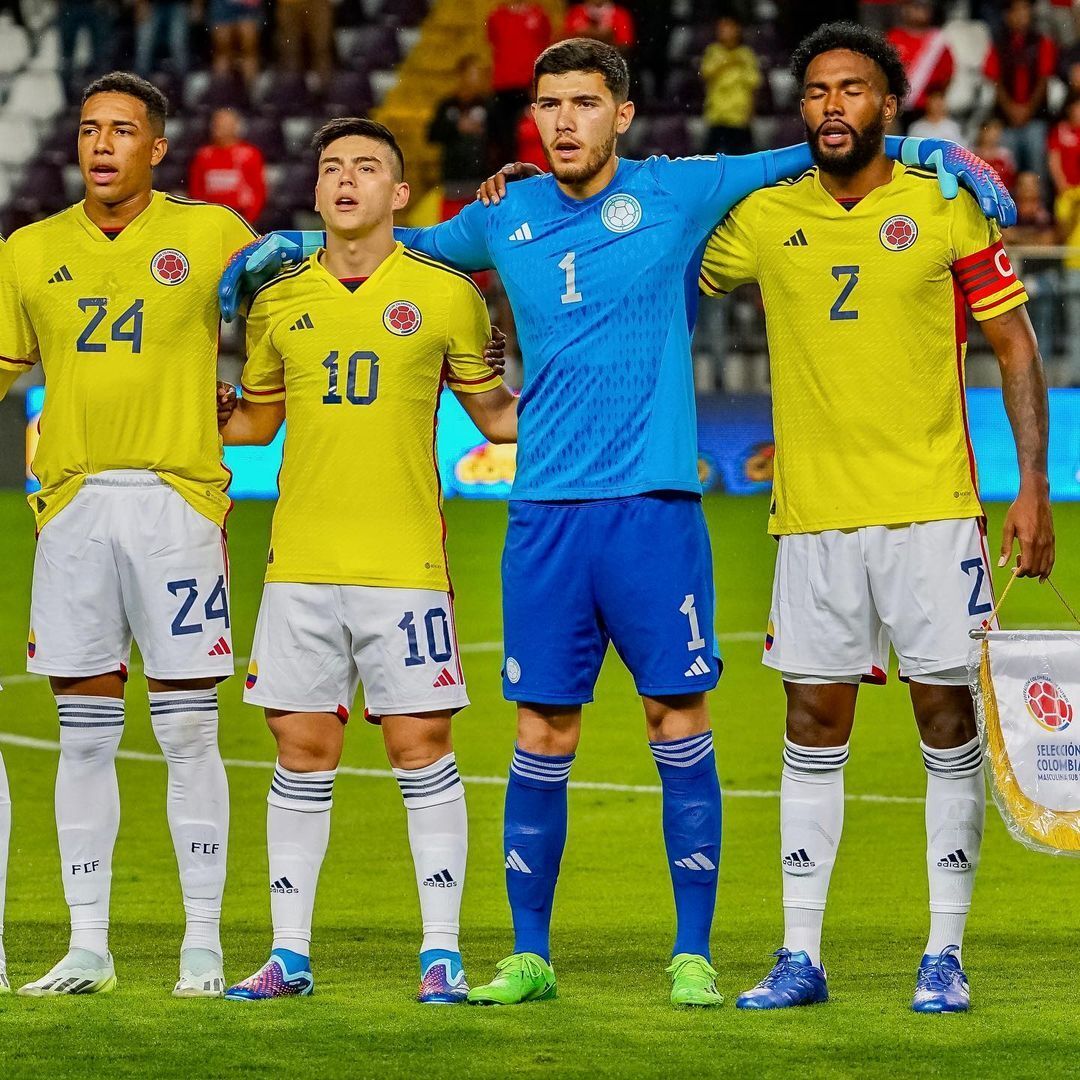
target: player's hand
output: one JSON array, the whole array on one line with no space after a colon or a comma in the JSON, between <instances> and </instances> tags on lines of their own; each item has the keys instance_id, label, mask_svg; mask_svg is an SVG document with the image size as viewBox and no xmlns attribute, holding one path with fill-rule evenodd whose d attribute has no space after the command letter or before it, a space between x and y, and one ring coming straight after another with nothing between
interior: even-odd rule
<instances>
[{"instance_id":1,"label":"player's hand","mask_svg":"<svg viewBox=\"0 0 1080 1080\"><path fill-rule=\"evenodd\" d=\"M237 396L235 387L227 382L217 381L217 420L219 429L225 428L237 405Z\"/></svg>"},{"instance_id":2,"label":"player's hand","mask_svg":"<svg viewBox=\"0 0 1080 1080\"><path fill-rule=\"evenodd\" d=\"M1048 490L1044 485L1041 490L1022 484L1019 494L1010 507L1005 520L1001 550L998 566L1003 567L1011 561L1015 541L1020 542L1019 575L1023 577L1036 577L1043 582L1051 574L1055 559L1055 536Z\"/></svg>"},{"instance_id":3,"label":"player's hand","mask_svg":"<svg viewBox=\"0 0 1080 1080\"><path fill-rule=\"evenodd\" d=\"M484 352L484 360L494 373L502 376L505 372L505 356L506 336L498 327L492 325L492 336L487 345Z\"/></svg>"},{"instance_id":4,"label":"player's hand","mask_svg":"<svg viewBox=\"0 0 1080 1080\"><path fill-rule=\"evenodd\" d=\"M904 164L930 167L936 169L940 190L946 199L956 198L961 182L976 198L985 217L995 219L1002 229L1016 225L1017 215L1015 203L997 172L987 163L958 144L942 139L908 137L903 140L900 157Z\"/></svg>"},{"instance_id":5,"label":"player's hand","mask_svg":"<svg viewBox=\"0 0 1080 1080\"><path fill-rule=\"evenodd\" d=\"M234 320L241 307L259 287L277 275L284 267L298 263L305 257L305 233L298 231L283 231L271 233L250 242L234 254L221 277L218 290L219 306L223 320L228 323Z\"/></svg>"},{"instance_id":6,"label":"player's hand","mask_svg":"<svg viewBox=\"0 0 1080 1080\"><path fill-rule=\"evenodd\" d=\"M497 173L485 180L477 190L476 195L477 200L482 201L485 206L498 205L506 193L507 183L543 174L542 170L535 165L521 162L515 162L503 166Z\"/></svg>"}]
</instances>

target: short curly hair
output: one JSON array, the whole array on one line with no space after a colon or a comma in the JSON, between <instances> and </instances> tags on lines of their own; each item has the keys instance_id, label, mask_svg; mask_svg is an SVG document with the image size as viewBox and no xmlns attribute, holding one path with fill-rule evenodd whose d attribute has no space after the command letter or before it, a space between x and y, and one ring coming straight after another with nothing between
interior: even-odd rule
<instances>
[{"instance_id":1,"label":"short curly hair","mask_svg":"<svg viewBox=\"0 0 1080 1080\"><path fill-rule=\"evenodd\" d=\"M894 95L902 102L911 89L898 50L880 34L862 26L849 22L835 22L822 25L799 44L792 54L790 70L800 87L804 86L807 71L812 61L823 53L836 50L846 50L865 56L877 65L885 75L889 93Z\"/></svg>"}]
</instances>

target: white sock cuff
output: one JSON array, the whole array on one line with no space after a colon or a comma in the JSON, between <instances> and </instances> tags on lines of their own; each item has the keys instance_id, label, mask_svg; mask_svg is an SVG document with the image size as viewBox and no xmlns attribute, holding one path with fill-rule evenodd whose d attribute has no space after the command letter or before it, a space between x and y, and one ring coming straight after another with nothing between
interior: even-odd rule
<instances>
[{"instance_id":1,"label":"white sock cuff","mask_svg":"<svg viewBox=\"0 0 1080 1080\"><path fill-rule=\"evenodd\" d=\"M449 803L464 797L465 791L458 772L454 751L431 764L416 770L392 769L407 809L417 809Z\"/></svg>"},{"instance_id":2,"label":"white sock cuff","mask_svg":"<svg viewBox=\"0 0 1080 1080\"><path fill-rule=\"evenodd\" d=\"M920 747L927 772L946 779L961 779L975 775L980 771L982 762L980 740L976 737L956 748L937 749L932 748L920 741Z\"/></svg>"},{"instance_id":3,"label":"white sock cuff","mask_svg":"<svg viewBox=\"0 0 1080 1080\"><path fill-rule=\"evenodd\" d=\"M328 812L332 807L332 793L337 770L301 773L288 770L277 762L267 800L269 804L284 809L305 813L315 813Z\"/></svg>"},{"instance_id":4,"label":"white sock cuff","mask_svg":"<svg viewBox=\"0 0 1080 1080\"><path fill-rule=\"evenodd\" d=\"M149 693L150 714L152 719L165 718L172 716L193 714L204 715L217 714L218 710L217 688L208 689L153 692Z\"/></svg>"},{"instance_id":5,"label":"white sock cuff","mask_svg":"<svg viewBox=\"0 0 1080 1080\"><path fill-rule=\"evenodd\" d=\"M70 733L80 729L116 729L119 734L124 724L124 700L119 698L75 695L57 695L56 699L61 735L66 731Z\"/></svg>"},{"instance_id":6,"label":"white sock cuff","mask_svg":"<svg viewBox=\"0 0 1080 1080\"><path fill-rule=\"evenodd\" d=\"M808 747L794 743L785 737L782 758L784 767L794 778L799 779L831 773L842 769L849 759L849 744L833 747Z\"/></svg>"}]
</instances>

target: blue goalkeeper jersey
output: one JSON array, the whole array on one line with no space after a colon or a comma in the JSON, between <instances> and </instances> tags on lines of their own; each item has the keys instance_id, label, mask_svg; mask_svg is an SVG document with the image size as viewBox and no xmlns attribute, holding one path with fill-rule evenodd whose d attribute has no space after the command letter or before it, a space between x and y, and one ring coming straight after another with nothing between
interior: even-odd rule
<instances>
[{"instance_id":1,"label":"blue goalkeeper jersey","mask_svg":"<svg viewBox=\"0 0 1080 1080\"><path fill-rule=\"evenodd\" d=\"M464 270L497 269L513 309L524 365L514 499L539 501L614 498L667 489L699 493L696 411L690 346L697 308L699 266L707 238L723 216L749 192L811 166L809 150L804 146L742 157L620 160L610 185L593 197L580 201L564 195L550 174L513 183L499 206L467 205L455 218L430 228L396 230L404 244Z\"/></svg>"}]
</instances>

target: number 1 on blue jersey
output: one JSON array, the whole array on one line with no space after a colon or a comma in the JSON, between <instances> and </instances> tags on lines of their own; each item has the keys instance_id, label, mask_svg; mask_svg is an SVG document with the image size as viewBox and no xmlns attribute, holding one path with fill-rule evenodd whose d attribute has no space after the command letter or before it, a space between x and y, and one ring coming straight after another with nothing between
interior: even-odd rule
<instances>
[{"instance_id":1,"label":"number 1 on blue jersey","mask_svg":"<svg viewBox=\"0 0 1080 1080\"><path fill-rule=\"evenodd\" d=\"M564 257L557 266L565 272L565 290L561 297L561 301L563 305L583 302L582 294L576 290L576 268L575 264L576 252L570 251Z\"/></svg>"}]
</instances>

